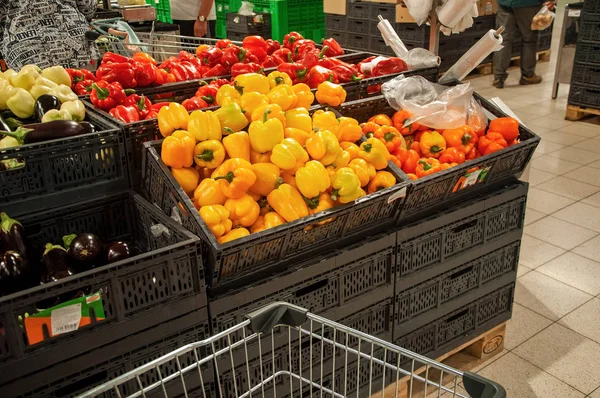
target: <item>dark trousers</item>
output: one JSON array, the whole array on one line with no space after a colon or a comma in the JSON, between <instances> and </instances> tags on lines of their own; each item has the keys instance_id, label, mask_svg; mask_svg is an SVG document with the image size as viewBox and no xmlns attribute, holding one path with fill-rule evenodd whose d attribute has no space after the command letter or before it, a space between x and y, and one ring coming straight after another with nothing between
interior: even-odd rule
<instances>
[{"instance_id":1,"label":"dark trousers","mask_svg":"<svg viewBox=\"0 0 600 398\"><path fill-rule=\"evenodd\" d=\"M179 25L180 29L180 35L194 37L194 28L195 20L173 20L173 23ZM207 37L216 38L216 20L208 20L208 28Z\"/></svg>"},{"instance_id":2,"label":"dark trousers","mask_svg":"<svg viewBox=\"0 0 600 398\"><path fill-rule=\"evenodd\" d=\"M508 8L499 5L496 20L496 27L504 26L505 30L502 35L504 48L494 53L493 62L495 78L499 80L505 80L508 75L507 70L510 65L512 53L512 44L514 40L520 36L522 41L520 64L522 76L529 77L534 76L537 58L536 55L539 32L531 30L531 23L533 18L540 8L539 6L516 8Z\"/></svg>"}]
</instances>

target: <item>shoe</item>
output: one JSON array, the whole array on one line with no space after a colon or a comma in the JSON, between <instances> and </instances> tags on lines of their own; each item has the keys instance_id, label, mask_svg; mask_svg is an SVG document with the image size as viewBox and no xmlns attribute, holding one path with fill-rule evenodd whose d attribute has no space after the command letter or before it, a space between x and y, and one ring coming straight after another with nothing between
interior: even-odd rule
<instances>
[{"instance_id":1,"label":"shoe","mask_svg":"<svg viewBox=\"0 0 600 398\"><path fill-rule=\"evenodd\" d=\"M530 77L521 76L521 78L519 84L521 85L525 85L538 84L542 82L542 77L534 74Z\"/></svg>"},{"instance_id":2,"label":"shoe","mask_svg":"<svg viewBox=\"0 0 600 398\"><path fill-rule=\"evenodd\" d=\"M504 88L504 81L505 80L497 79L493 81L493 86L500 89Z\"/></svg>"}]
</instances>

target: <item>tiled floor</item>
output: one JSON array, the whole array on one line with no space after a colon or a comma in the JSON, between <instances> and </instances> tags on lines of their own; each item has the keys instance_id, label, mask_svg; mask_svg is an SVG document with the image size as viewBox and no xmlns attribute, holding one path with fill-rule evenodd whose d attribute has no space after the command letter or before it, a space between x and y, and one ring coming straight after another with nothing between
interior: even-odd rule
<instances>
[{"instance_id":1,"label":"tiled floor","mask_svg":"<svg viewBox=\"0 0 600 398\"><path fill-rule=\"evenodd\" d=\"M539 86L518 86L519 69L511 69L506 89L500 90L491 87L492 75L468 79L478 92L487 97L500 97L542 140L532 162L529 176L530 190L515 298L513 317L508 324L506 351L480 369L479 373L500 383L508 390L508 397L579 397L600 398L600 117L592 118L578 122L571 122L564 120L569 85L561 85L558 98L552 101L551 94L557 39L555 33L552 62L538 64L538 72L545 80Z\"/></svg>"}]
</instances>

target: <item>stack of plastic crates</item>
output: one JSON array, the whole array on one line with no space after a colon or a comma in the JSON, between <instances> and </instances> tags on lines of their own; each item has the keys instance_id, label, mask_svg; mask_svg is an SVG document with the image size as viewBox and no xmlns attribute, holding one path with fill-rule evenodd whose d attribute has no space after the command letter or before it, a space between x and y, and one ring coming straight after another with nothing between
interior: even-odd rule
<instances>
[{"instance_id":1,"label":"stack of plastic crates","mask_svg":"<svg viewBox=\"0 0 600 398\"><path fill-rule=\"evenodd\" d=\"M156 10L157 14L157 20L163 22L168 23L172 23L170 4L170 0L146 0L146 3L153 6Z\"/></svg>"}]
</instances>

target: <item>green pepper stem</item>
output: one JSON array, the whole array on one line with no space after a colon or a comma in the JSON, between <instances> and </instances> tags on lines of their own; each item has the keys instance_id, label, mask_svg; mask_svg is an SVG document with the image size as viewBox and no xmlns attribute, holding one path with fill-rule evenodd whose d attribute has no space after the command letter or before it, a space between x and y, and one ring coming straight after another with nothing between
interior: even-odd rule
<instances>
[{"instance_id":1,"label":"green pepper stem","mask_svg":"<svg viewBox=\"0 0 600 398\"><path fill-rule=\"evenodd\" d=\"M222 132L228 134L232 134L234 133L233 129L232 129L229 127L223 127L222 130Z\"/></svg>"},{"instance_id":2,"label":"green pepper stem","mask_svg":"<svg viewBox=\"0 0 600 398\"><path fill-rule=\"evenodd\" d=\"M435 153L441 152L443 149L440 147L436 145L430 147L430 152Z\"/></svg>"},{"instance_id":3,"label":"green pepper stem","mask_svg":"<svg viewBox=\"0 0 600 398\"><path fill-rule=\"evenodd\" d=\"M96 83L93 83L92 85L92 89L96 90L96 94L98 98L98 99L103 100L109 97L109 91L108 89L99 87Z\"/></svg>"},{"instance_id":4,"label":"green pepper stem","mask_svg":"<svg viewBox=\"0 0 600 398\"><path fill-rule=\"evenodd\" d=\"M363 146L363 150L368 153L370 153L372 149L372 144L364 144Z\"/></svg>"},{"instance_id":5,"label":"green pepper stem","mask_svg":"<svg viewBox=\"0 0 600 398\"><path fill-rule=\"evenodd\" d=\"M339 197L339 190L337 189L333 189L335 190L332 190L331 196L330 196L333 201L337 201Z\"/></svg>"},{"instance_id":6,"label":"green pepper stem","mask_svg":"<svg viewBox=\"0 0 600 398\"><path fill-rule=\"evenodd\" d=\"M323 47L318 56L320 60L321 59L325 56L326 51L329 49L329 46L323 46Z\"/></svg>"},{"instance_id":7,"label":"green pepper stem","mask_svg":"<svg viewBox=\"0 0 600 398\"><path fill-rule=\"evenodd\" d=\"M279 76L278 76L274 78L276 85L279 85L284 83L284 78Z\"/></svg>"},{"instance_id":8,"label":"green pepper stem","mask_svg":"<svg viewBox=\"0 0 600 398\"><path fill-rule=\"evenodd\" d=\"M263 115L263 123L267 122L268 118L268 116L271 112L271 110L267 108L266 110L265 108L265 111Z\"/></svg>"},{"instance_id":9,"label":"green pepper stem","mask_svg":"<svg viewBox=\"0 0 600 398\"><path fill-rule=\"evenodd\" d=\"M235 176L233 172L231 172L231 171L226 174L227 175L215 177L214 180L218 180L223 179L227 180L231 184Z\"/></svg>"},{"instance_id":10,"label":"green pepper stem","mask_svg":"<svg viewBox=\"0 0 600 398\"><path fill-rule=\"evenodd\" d=\"M213 160L214 159L214 155L212 150L204 150L202 154L196 156L196 158L209 162Z\"/></svg>"},{"instance_id":11,"label":"green pepper stem","mask_svg":"<svg viewBox=\"0 0 600 398\"><path fill-rule=\"evenodd\" d=\"M282 177L278 177L275 183L275 189L279 188L281 184L282 185L285 182Z\"/></svg>"},{"instance_id":12,"label":"green pepper stem","mask_svg":"<svg viewBox=\"0 0 600 398\"><path fill-rule=\"evenodd\" d=\"M303 196L303 198L308 207L313 210L317 208L319 203L319 196L317 196L311 199L309 199Z\"/></svg>"}]
</instances>

